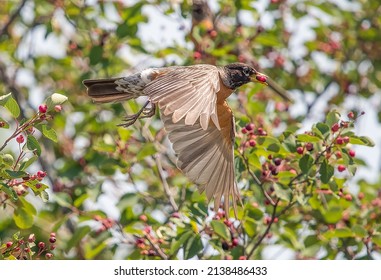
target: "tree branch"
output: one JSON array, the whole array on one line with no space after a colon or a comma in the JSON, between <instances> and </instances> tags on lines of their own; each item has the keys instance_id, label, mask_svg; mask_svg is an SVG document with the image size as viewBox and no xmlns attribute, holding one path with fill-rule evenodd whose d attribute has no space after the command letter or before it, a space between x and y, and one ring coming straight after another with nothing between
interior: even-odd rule
<instances>
[{"instance_id":1,"label":"tree branch","mask_svg":"<svg viewBox=\"0 0 381 280\"><path fill-rule=\"evenodd\" d=\"M3 34L4 35L9 33L8 29L13 22L19 15L22 9L25 5L27 1L28 0L22 0L22 1L18 7L14 12L9 18L7 22L5 24L0 30L0 38Z\"/></svg>"}]
</instances>

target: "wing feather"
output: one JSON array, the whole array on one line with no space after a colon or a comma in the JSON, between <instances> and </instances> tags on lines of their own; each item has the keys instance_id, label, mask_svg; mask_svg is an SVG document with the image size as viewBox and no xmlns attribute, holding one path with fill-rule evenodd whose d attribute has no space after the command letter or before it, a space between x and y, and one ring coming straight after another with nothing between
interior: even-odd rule
<instances>
[{"instance_id":1,"label":"wing feather","mask_svg":"<svg viewBox=\"0 0 381 280\"><path fill-rule=\"evenodd\" d=\"M234 211L236 212L236 200L240 200L239 194L234 175L234 155L233 150L234 128L234 121L232 113L226 102L225 103L216 105L218 119L221 129L218 129L212 120L209 120L208 126L204 129L201 124L205 119L201 113L200 120L191 125L186 125L186 117L174 123L172 114L165 115L162 108L162 117L166 131L178 158L177 165L190 180L198 185L200 193L205 191L206 195L209 200L214 199L215 209L218 209L223 199L224 209L228 214L230 197L232 197Z\"/></svg>"},{"instance_id":2,"label":"wing feather","mask_svg":"<svg viewBox=\"0 0 381 280\"><path fill-rule=\"evenodd\" d=\"M177 67L163 75L159 76L148 84L144 89L144 93L149 96L152 102L157 103L162 112L165 116L172 115L172 121L176 123L185 118L185 124L189 125L193 125L200 119L202 129L206 130L209 124L210 118L218 130L220 127L218 121L216 105L217 97L217 93L220 89L220 82L219 71L217 67L212 65L204 65L202 64L189 67Z\"/></svg>"}]
</instances>

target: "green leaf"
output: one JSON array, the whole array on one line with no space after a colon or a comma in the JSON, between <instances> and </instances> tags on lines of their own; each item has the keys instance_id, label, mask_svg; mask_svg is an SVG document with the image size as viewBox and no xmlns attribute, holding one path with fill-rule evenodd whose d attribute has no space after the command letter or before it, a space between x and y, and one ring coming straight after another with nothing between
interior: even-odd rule
<instances>
[{"instance_id":1,"label":"green leaf","mask_svg":"<svg viewBox=\"0 0 381 280\"><path fill-rule=\"evenodd\" d=\"M48 111L53 110L56 105L60 105L67 101L69 99L66 96L58 93L53 93L52 95L48 97L45 101L46 106L47 104L48 110Z\"/></svg>"},{"instance_id":2,"label":"green leaf","mask_svg":"<svg viewBox=\"0 0 381 280\"><path fill-rule=\"evenodd\" d=\"M8 166L13 166L14 162L14 159L12 155L10 154L5 154L1 155L3 163L7 165Z\"/></svg>"},{"instance_id":3,"label":"green leaf","mask_svg":"<svg viewBox=\"0 0 381 280\"><path fill-rule=\"evenodd\" d=\"M353 232L349 228L345 227L346 228L341 228L330 231L327 232L323 234L323 236L329 239L334 238L344 238L351 237L353 236Z\"/></svg>"},{"instance_id":4,"label":"green leaf","mask_svg":"<svg viewBox=\"0 0 381 280\"><path fill-rule=\"evenodd\" d=\"M27 148L32 151L36 153L39 157L41 154L41 148L39 143L36 138L32 135L28 135L27 138Z\"/></svg>"},{"instance_id":5,"label":"green leaf","mask_svg":"<svg viewBox=\"0 0 381 280\"><path fill-rule=\"evenodd\" d=\"M370 147L374 147L375 145L375 143L369 137L365 136L351 136L349 142L349 143L353 144L366 146Z\"/></svg>"},{"instance_id":6,"label":"green leaf","mask_svg":"<svg viewBox=\"0 0 381 280\"><path fill-rule=\"evenodd\" d=\"M257 225L256 220L249 218L245 218L245 221L243 222L243 226L247 235L250 237L256 236L255 235L257 231Z\"/></svg>"},{"instance_id":7,"label":"green leaf","mask_svg":"<svg viewBox=\"0 0 381 280\"><path fill-rule=\"evenodd\" d=\"M90 61L91 66L92 65L94 65L100 62L102 58L103 51L103 47L98 45L91 48L89 55Z\"/></svg>"},{"instance_id":8,"label":"green leaf","mask_svg":"<svg viewBox=\"0 0 381 280\"><path fill-rule=\"evenodd\" d=\"M221 221L217 220L212 220L210 224L215 233L221 237L226 240L230 240L231 238L229 231L226 225Z\"/></svg>"},{"instance_id":9,"label":"green leaf","mask_svg":"<svg viewBox=\"0 0 381 280\"><path fill-rule=\"evenodd\" d=\"M91 230L90 226L84 226L77 229L76 230L69 241L66 244L66 251L68 251L79 243Z\"/></svg>"},{"instance_id":10,"label":"green leaf","mask_svg":"<svg viewBox=\"0 0 381 280\"><path fill-rule=\"evenodd\" d=\"M296 139L301 142L309 142L314 143L319 142L322 140L319 137L313 136L306 134L301 134L296 136Z\"/></svg>"},{"instance_id":11,"label":"green leaf","mask_svg":"<svg viewBox=\"0 0 381 280\"><path fill-rule=\"evenodd\" d=\"M33 156L32 157L28 159L29 158L25 158L22 162L19 169L20 171L24 171L26 169L38 159L38 156L35 155Z\"/></svg>"},{"instance_id":12,"label":"green leaf","mask_svg":"<svg viewBox=\"0 0 381 280\"><path fill-rule=\"evenodd\" d=\"M33 226L34 222L34 216L35 216L37 212L33 205L27 201L23 198L20 197L19 199L22 204L22 205L17 208L14 213L13 218L14 221L17 226L21 229L27 229Z\"/></svg>"},{"instance_id":13,"label":"green leaf","mask_svg":"<svg viewBox=\"0 0 381 280\"><path fill-rule=\"evenodd\" d=\"M377 246L381 246L381 234L377 234L373 236L372 237L372 242L376 244Z\"/></svg>"},{"instance_id":14,"label":"green leaf","mask_svg":"<svg viewBox=\"0 0 381 280\"><path fill-rule=\"evenodd\" d=\"M282 188L282 186L278 184L273 184L273 186L275 190L276 195L281 199L286 201L290 201L292 192L291 189L287 188Z\"/></svg>"},{"instance_id":15,"label":"green leaf","mask_svg":"<svg viewBox=\"0 0 381 280\"><path fill-rule=\"evenodd\" d=\"M330 127L334 124L338 122L340 119L340 115L336 110L332 110L334 111L329 112L326 119L326 124Z\"/></svg>"},{"instance_id":16,"label":"green leaf","mask_svg":"<svg viewBox=\"0 0 381 280\"><path fill-rule=\"evenodd\" d=\"M252 218L254 220L258 220L262 219L263 215L263 212L258 208L254 207L249 204L249 206L247 208L245 216L246 217Z\"/></svg>"},{"instance_id":17,"label":"green leaf","mask_svg":"<svg viewBox=\"0 0 381 280\"><path fill-rule=\"evenodd\" d=\"M15 178L21 178L27 176L27 173L23 171L17 171L9 170L5 170L5 171L8 175L14 179Z\"/></svg>"},{"instance_id":18,"label":"green leaf","mask_svg":"<svg viewBox=\"0 0 381 280\"><path fill-rule=\"evenodd\" d=\"M320 123L320 122L316 124L316 128L320 131L323 136L327 136L325 135L330 132L330 128L327 124L323 123Z\"/></svg>"},{"instance_id":19,"label":"green leaf","mask_svg":"<svg viewBox=\"0 0 381 280\"><path fill-rule=\"evenodd\" d=\"M47 138L53 141L53 142L57 142L58 138L57 139L57 135L54 129L46 125L43 125L41 126L43 135Z\"/></svg>"},{"instance_id":20,"label":"green leaf","mask_svg":"<svg viewBox=\"0 0 381 280\"><path fill-rule=\"evenodd\" d=\"M5 184L0 182L0 191L1 191L5 192L8 196L9 197L11 198L13 202L15 202L19 199L18 198L17 194L13 188L9 187Z\"/></svg>"},{"instance_id":21,"label":"green leaf","mask_svg":"<svg viewBox=\"0 0 381 280\"><path fill-rule=\"evenodd\" d=\"M334 174L334 168L332 165L328 164L327 160L325 159L322 163L320 167L319 174L320 172L320 178L323 183L326 184L329 182L331 178Z\"/></svg>"},{"instance_id":22,"label":"green leaf","mask_svg":"<svg viewBox=\"0 0 381 280\"><path fill-rule=\"evenodd\" d=\"M20 207L15 210L13 217L13 219L17 227L18 227L21 229L27 229L33 226L34 220L34 216L26 211L25 209Z\"/></svg>"},{"instance_id":23,"label":"green leaf","mask_svg":"<svg viewBox=\"0 0 381 280\"><path fill-rule=\"evenodd\" d=\"M313 165L313 159L309 154L305 154L299 161L299 166L303 174L308 174L309 171Z\"/></svg>"},{"instance_id":24,"label":"green leaf","mask_svg":"<svg viewBox=\"0 0 381 280\"><path fill-rule=\"evenodd\" d=\"M119 38L123 38L129 36L127 37L132 37L136 34L138 30L138 26L136 25L129 25L125 23L123 23L118 26L116 30L116 34Z\"/></svg>"},{"instance_id":25,"label":"green leaf","mask_svg":"<svg viewBox=\"0 0 381 280\"><path fill-rule=\"evenodd\" d=\"M146 143L142 148L137 154L137 160L140 161L144 159L145 157L150 156L156 153L156 150L153 144L154 143Z\"/></svg>"},{"instance_id":26,"label":"green leaf","mask_svg":"<svg viewBox=\"0 0 381 280\"><path fill-rule=\"evenodd\" d=\"M342 208L338 206L332 206L326 211L325 211L322 213L324 218L326 222L330 224L334 224L341 220L342 216Z\"/></svg>"},{"instance_id":27,"label":"green leaf","mask_svg":"<svg viewBox=\"0 0 381 280\"><path fill-rule=\"evenodd\" d=\"M186 243L191 236L192 235L192 231L186 231L177 238L172 241L170 252L171 256L172 255L176 254L182 245L186 244Z\"/></svg>"},{"instance_id":28,"label":"green leaf","mask_svg":"<svg viewBox=\"0 0 381 280\"><path fill-rule=\"evenodd\" d=\"M9 94L1 96L0 97L0 105L6 108L11 114L14 118L18 118L20 114L20 110L19 106L16 101L12 96L10 92Z\"/></svg>"},{"instance_id":29,"label":"green leaf","mask_svg":"<svg viewBox=\"0 0 381 280\"><path fill-rule=\"evenodd\" d=\"M352 230L356 237L358 237L363 238L367 236L368 234L367 230L365 230L362 226L358 225L354 225L352 228Z\"/></svg>"},{"instance_id":30,"label":"green leaf","mask_svg":"<svg viewBox=\"0 0 381 280\"><path fill-rule=\"evenodd\" d=\"M202 250L204 249L204 247L201 240L201 236L199 234L195 234L189 238L187 243L185 247L184 248L184 259L189 259L193 257L197 254Z\"/></svg>"}]
</instances>

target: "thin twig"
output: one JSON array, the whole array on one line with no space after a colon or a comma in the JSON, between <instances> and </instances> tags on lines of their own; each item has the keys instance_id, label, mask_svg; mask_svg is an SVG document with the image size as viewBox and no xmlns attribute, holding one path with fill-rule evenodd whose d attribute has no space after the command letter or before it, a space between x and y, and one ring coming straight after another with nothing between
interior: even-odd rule
<instances>
[{"instance_id":1,"label":"thin twig","mask_svg":"<svg viewBox=\"0 0 381 280\"><path fill-rule=\"evenodd\" d=\"M278 199L273 207L273 211L272 213L271 220L267 226L266 230L265 231L262 235L257 241L254 245L253 247L247 255L247 258L250 258L256 249L257 249L269 232L276 216L276 211L278 204L280 200L281 199Z\"/></svg>"},{"instance_id":2,"label":"thin twig","mask_svg":"<svg viewBox=\"0 0 381 280\"><path fill-rule=\"evenodd\" d=\"M145 233L144 232L145 237L149 242L151 245L159 255L162 259L167 260L168 260L168 257L158 245L154 242L149 234Z\"/></svg>"},{"instance_id":3,"label":"thin twig","mask_svg":"<svg viewBox=\"0 0 381 280\"><path fill-rule=\"evenodd\" d=\"M268 193L264 190L263 185L254 173L250 170L249 165L248 159L247 158L242 151L241 155L244 160L246 168L249 174L256 183L260 188L263 194L270 203L270 204L274 206L275 204L275 203Z\"/></svg>"},{"instance_id":4,"label":"thin twig","mask_svg":"<svg viewBox=\"0 0 381 280\"><path fill-rule=\"evenodd\" d=\"M0 37L5 34L8 33L8 29L9 27L17 17L20 13L22 9L26 3L27 0L22 0L22 1L18 7L15 11L9 18L8 20L2 28L1 27L0 33Z\"/></svg>"},{"instance_id":5,"label":"thin twig","mask_svg":"<svg viewBox=\"0 0 381 280\"><path fill-rule=\"evenodd\" d=\"M177 212L179 208L174 199L172 194L171 193L169 186L164 174L164 170L163 170L161 161L159 155L155 155L157 156L154 156L158 170L160 178L162 182L164 189L165 192L174 211Z\"/></svg>"}]
</instances>

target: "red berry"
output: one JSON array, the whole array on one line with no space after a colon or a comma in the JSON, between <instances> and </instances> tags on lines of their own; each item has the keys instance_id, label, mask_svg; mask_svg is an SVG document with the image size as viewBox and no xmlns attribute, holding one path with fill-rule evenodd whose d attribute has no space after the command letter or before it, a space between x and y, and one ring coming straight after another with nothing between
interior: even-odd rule
<instances>
[{"instance_id":1,"label":"red berry","mask_svg":"<svg viewBox=\"0 0 381 280\"><path fill-rule=\"evenodd\" d=\"M56 105L54 108L55 111L57 112L61 112L62 110L62 106L60 105Z\"/></svg>"},{"instance_id":2,"label":"red berry","mask_svg":"<svg viewBox=\"0 0 381 280\"><path fill-rule=\"evenodd\" d=\"M296 151L297 151L298 154L303 154L304 150L304 148L302 147L297 147Z\"/></svg>"},{"instance_id":3,"label":"red berry","mask_svg":"<svg viewBox=\"0 0 381 280\"><path fill-rule=\"evenodd\" d=\"M309 142L308 144L307 142L305 146L307 151L312 151L314 148L313 144Z\"/></svg>"},{"instance_id":4,"label":"red berry","mask_svg":"<svg viewBox=\"0 0 381 280\"><path fill-rule=\"evenodd\" d=\"M208 32L210 36L210 37L215 38L217 35L218 34L216 30L213 29L213 30L208 31Z\"/></svg>"},{"instance_id":5,"label":"red berry","mask_svg":"<svg viewBox=\"0 0 381 280\"><path fill-rule=\"evenodd\" d=\"M53 236L49 238L49 242L51 243L55 243L56 241L56 237Z\"/></svg>"},{"instance_id":6,"label":"red berry","mask_svg":"<svg viewBox=\"0 0 381 280\"><path fill-rule=\"evenodd\" d=\"M232 241L232 246L237 246L239 242L240 241L236 238L235 237Z\"/></svg>"},{"instance_id":7,"label":"red berry","mask_svg":"<svg viewBox=\"0 0 381 280\"><path fill-rule=\"evenodd\" d=\"M152 228L150 226L146 226L143 231L148 234L151 232Z\"/></svg>"},{"instance_id":8,"label":"red berry","mask_svg":"<svg viewBox=\"0 0 381 280\"><path fill-rule=\"evenodd\" d=\"M254 128L255 127L253 123L250 123L245 126L245 127L247 131L252 131Z\"/></svg>"},{"instance_id":9,"label":"red berry","mask_svg":"<svg viewBox=\"0 0 381 280\"><path fill-rule=\"evenodd\" d=\"M31 243L33 243L35 240L35 234L30 234L28 238L28 242Z\"/></svg>"},{"instance_id":10,"label":"red berry","mask_svg":"<svg viewBox=\"0 0 381 280\"><path fill-rule=\"evenodd\" d=\"M24 140L25 140L23 135L21 133L20 135L16 137L16 141L20 144L24 142Z\"/></svg>"},{"instance_id":11,"label":"red berry","mask_svg":"<svg viewBox=\"0 0 381 280\"><path fill-rule=\"evenodd\" d=\"M173 214L172 212L172 217L175 218L180 218L180 214L178 212L174 212Z\"/></svg>"},{"instance_id":12,"label":"red berry","mask_svg":"<svg viewBox=\"0 0 381 280\"><path fill-rule=\"evenodd\" d=\"M366 195L362 192L360 192L359 194L358 192L358 197L360 200L364 198L365 196Z\"/></svg>"},{"instance_id":13,"label":"red berry","mask_svg":"<svg viewBox=\"0 0 381 280\"><path fill-rule=\"evenodd\" d=\"M343 139L344 143L349 143L350 139L348 136L344 136Z\"/></svg>"},{"instance_id":14,"label":"red berry","mask_svg":"<svg viewBox=\"0 0 381 280\"><path fill-rule=\"evenodd\" d=\"M267 79L265 76L261 75L257 75L256 78L259 82L264 83L266 83Z\"/></svg>"},{"instance_id":15,"label":"red berry","mask_svg":"<svg viewBox=\"0 0 381 280\"><path fill-rule=\"evenodd\" d=\"M53 256L53 254L51 253L46 253L45 257L48 259L51 259Z\"/></svg>"},{"instance_id":16,"label":"red berry","mask_svg":"<svg viewBox=\"0 0 381 280\"><path fill-rule=\"evenodd\" d=\"M337 132L338 131L340 127L338 123L334 123L336 124L333 124L331 128L332 132Z\"/></svg>"},{"instance_id":17,"label":"red berry","mask_svg":"<svg viewBox=\"0 0 381 280\"><path fill-rule=\"evenodd\" d=\"M148 219L146 215L143 214L139 216L139 219L144 222L147 222Z\"/></svg>"},{"instance_id":18,"label":"red berry","mask_svg":"<svg viewBox=\"0 0 381 280\"><path fill-rule=\"evenodd\" d=\"M239 260L247 260L247 257L245 256L241 256L240 255Z\"/></svg>"},{"instance_id":19,"label":"red berry","mask_svg":"<svg viewBox=\"0 0 381 280\"><path fill-rule=\"evenodd\" d=\"M13 242L10 241L6 243L6 247L9 248L13 245Z\"/></svg>"},{"instance_id":20,"label":"red berry","mask_svg":"<svg viewBox=\"0 0 381 280\"><path fill-rule=\"evenodd\" d=\"M348 152L351 157L355 157L355 151L353 150L349 150L349 152Z\"/></svg>"},{"instance_id":21,"label":"red berry","mask_svg":"<svg viewBox=\"0 0 381 280\"><path fill-rule=\"evenodd\" d=\"M278 175L279 172L278 171L275 167L272 171L271 169L271 174L275 176Z\"/></svg>"},{"instance_id":22,"label":"red berry","mask_svg":"<svg viewBox=\"0 0 381 280\"><path fill-rule=\"evenodd\" d=\"M349 119L354 119L355 117L354 113L351 111L350 111L347 116L348 116Z\"/></svg>"},{"instance_id":23,"label":"red berry","mask_svg":"<svg viewBox=\"0 0 381 280\"><path fill-rule=\"evenodd\" d=\"M42 185L39 183L38 183L35 185L36 189L40 189Z\"/></svg>"},{"instance_id":24,"label":"red berry","mask_svg":"<svg viewBox=\"0 0 381 280\"><path fill-rule=\"evenodd\" d=\"M241 131L244 135L245 134L248 132L246 128L242 128Z\"/></svg>"},{"instance_id":25,"label":"red berry","mask_svg":"<svg viewBox=\"0 0 381 280\"><path fill-rule=\"evenodd\" d=\"M276 166L280 166L281 165L282 159L280 158L275 158L273 161Z\"/></svg>"},{"instance_id":26,"label":"red berry","mask_svg":"<svg viewBox=\"0 0 381 280\"><path fill-rule=\"evenodd\" d=\"M267 132L262 129L264 128L258 128L257 130L259 135L264 136L268 135L267 134Z\"/></svg>"},{"instance_id":27,"label":"red berry","mask_svg":"<svg viewBox=\"0 0 381 280\"><path fill-rule=\"evenodd\" d=\"M336 144L340 145L344 144L344 139L342 137L338 137L336 140Z\"/></svg>"},{"instance_id":28,"label":"red berry","mask_svg":"<svg viewBox=\"0 0 381 280\"><path fill-rule=\"evenodd\" d=\"M39 170L36 174L38 178L44 178L46 176L46 172Z\"/></svg>"},{"instance_id":29,"label":"red berry","mask_svg":"<svg viewBox=\"0 0 381 280\"><path fill-rule=\"evenodd\" d=\"M26 247L25 249L24 247L24 252L27 253L29 253L31 251L30 248Z\"/></svg>"},{"instance_id":30,"label":"red berry","mask_svg":"<svg viewBox=\"0 0 381 280\"><path fill-rule=\"evenodd\" d=\"M343 165L339 165L338 167L338 171L341 172L345 171L346 169L347 168Z\"/></svg>"},{"instance_id":31,"label":"red berry","mask_svg":"<svg viewBox=\"0 0 381 280\"><path fill-rule=\"evenodd\" d=\"M343 197L348 201L352 201L352 197L351 194L347 194Z\"/></svg>"},{"instance_id":32,"label":"red berry","mask_svg":"<svg viewBox=\"0 0 381 280\"><path fill-rule=\"evenodd\" d=\"M278 217L275 217L273 221L275 223L277 223L279 221Z\"/></svg>"},{"instance_id":33,"label":"red berry","mask_svg":"<svg viewBox=\"0 0 381 280\"><path fill-rule=\"evenodd\" d=\"M226 219L225 218L224 222L226 226L230 227L232 224L232 222L230 220Z\"/></svg>"},{"instance_id":34,"label":"red berry","mask_svg":"<svg viewBox=\"0 0 381 280\"><path fill-rule=\"evenodd\" d=\"M193 58L197 60L197 59L201 59L202 55L200 52L196 51L193 53Z\"/></svg>"},{"instance_id":35,"label":"red berry","mask_svg":"<svg viewBox=\"0 0 381 280\"><path fill-rule=\"evenodd\" d=\"M251 147L255 147L256 145L256 141L252 139L250 141L249 139L249 144Z\"/></svg>"},{"instance_id":36,"label":"red berry","mask_svg":"<svg viewBox=\"0 0 381 280\"><path fill-rule=\"evenodd\" d=\"M1 121L0 122L0 128L4 127L5 126L5 122Z\"/></svg>"},{"instance_id":37,"label":"red berry","mask_svg":"<svg viewBox=\"0 0 381 280\"><path fill-rule=\"evenodd\" d=\"M338 150L335 154L337 159L338 157L338 159L341 158L342 158L342 153L339 151Z\"/></svg>"},{"instance_id":38,"label":"red berry","mask_svg":"<svg viewBox=\"0 0 381 280\"><path fill-rule=\"evenodd\" d=\"M45 247L45 243L43 242L39 242L38 245L39 248L43 249Z\"/></svg>"},{"instance_id":39,"label":"red berry","mask_svg":"<svg viewBox=\"0 0 381 280\"><path fill-rule=\"evenodd\" d=\"M39 112L43 114L47 112L47 108L48 108L46 104L41 104L43 105L40 105L38 109L39 109Z\"/></svg>"}]
</instances>

